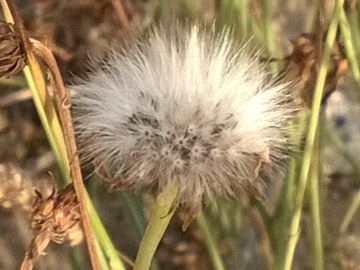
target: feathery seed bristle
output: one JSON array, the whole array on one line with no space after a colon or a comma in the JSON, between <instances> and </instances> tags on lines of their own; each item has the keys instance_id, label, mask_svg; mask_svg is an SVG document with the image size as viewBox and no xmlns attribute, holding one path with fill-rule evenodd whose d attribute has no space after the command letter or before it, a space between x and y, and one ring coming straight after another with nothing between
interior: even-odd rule
<instances>
[{"instance_id":1,"label":"feathery seed bristle","mask_svg":"<svg viewBox=\"0 0 360 270\"><path fill-rule=\"evenodd\" d=\"M260 196L264 180L276 171L281 170L279 162L284 158L284 153L288 147L287 132L287 125L295 109L290 103L290 96L287 84L276 84L256 57L250 55L246 47L240 47L230 38L230 32L225 30L220 34L194 26L187 29L180 27L170 33L166 33L160 29L152 31L145 41L141 41L119 52L114 52L104 67L98 68L85 80L74 86L73 110L82 160L94 163L98 171L106 172L105 181L111 190L119 189L124 187L153 188L160 191L176 178L180 183L178 202L194 213L203 201L216 195L233 196L239 190L246 190Z\"/></svg>"}]
</instances>

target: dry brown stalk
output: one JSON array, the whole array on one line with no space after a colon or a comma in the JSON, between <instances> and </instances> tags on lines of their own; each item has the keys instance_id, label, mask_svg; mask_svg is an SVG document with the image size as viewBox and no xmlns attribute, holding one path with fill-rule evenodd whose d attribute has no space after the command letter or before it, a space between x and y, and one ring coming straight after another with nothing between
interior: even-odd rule
<instances>
[{"instance_id":1,"label":"dry brown stalk","mask_svg":"<svg viewBox=\"0 0 360 270\"><path fill-rule=\"evenodd\" d=\"M133 37L133 31L129 20L122 2L122 0L112 0L112 4L115 10L116 14L119 19L120 22L124 29L125 34L129 37Z\"/></svg>"},{"instance_id":2,"label":"dry brown stalk","mask_svg":"<svg viewBox=\"0 0 360 270\"><path fill-rule=\"evenodd\" d=\"M14 19L16 28L20 37L27 57L32 57L33 49L34 49L46 64L50 71L54 79L54 93L55 101L61 123L67 150L68 158L70 162L70 170L76 194L80 204L80 210L89 252L92 266L96 270L100 270L100 266L93 234L87 209L86 195L80 168L75 141L74 132L69 106L65 104L69 100L59 71L55 60L50 50L44 45L39 42L31 43L26 30L22 19L13 0L6 0L7 4ZM39 52L39 47L41 48Z\"/></svg>"},{"instance_id":3,"label":"dry brown stalk","mask_svg":"<svg viewBox=\"0 0 360 270\"><path fill-rule=\"evenodd\" d=\"M78 197L80 204L80 209L89 251L93 269L100 269L93 233L91 228L89 215L88 215L85 189L81 172L79 160L77 153L77 148L75 140L74 131L70 109L70 103L69 96L64 86L62 78L55 59L50 49L45 46L44 44L37 40L31 39L31 43L35 54L43 61L49 70L50 82L53 89L55 102L59 116L62 128L64 134L64 138L70 163L70 170L76 194Z\"/></svg>"}]
</instances>

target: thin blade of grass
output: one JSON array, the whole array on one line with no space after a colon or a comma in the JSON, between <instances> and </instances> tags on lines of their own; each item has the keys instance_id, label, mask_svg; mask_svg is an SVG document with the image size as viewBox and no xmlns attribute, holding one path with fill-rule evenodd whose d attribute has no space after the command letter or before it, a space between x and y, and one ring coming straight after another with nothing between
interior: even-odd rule
<instances>
[{"instance_id":1,"label":"thin blade of grass","mask_svg":"<svg viewBox=\"0 0 360 270\"><path fill-rule=\"evenodd\" d=\"M224 265L220 254L214 238L211 232L208 224L202 211L202 209L198 214L196 219L199 226L201 230L204 235L204 239L212 262L215 270L224 270L226 269Z\"/></svg>"},{"instance_id":2,"label":"thin blade of grass","mask_svg":"<svg viewBox=\"0 0 360 270\"><path fill-rule=\"evenodd\" d=\"M360 70L357 59L355 49L353 42L350 25L346 17L344 10L342 10L340 15L340 19L339 23L342 37L348 62L349 62L351 71L354 79L357 85L358 89L360 89Z\"/></svg>"},{"instance_id":3,"label":"thin blade of grass","mask_svg":"<svg viewBox=\"0 0 360 270\"><path fill-rule=\"evenodd\" d=\"M293 214L290 226L290 238L288 242L285 256L283 270L290 270L292 265L295 250L300 230L300 224L304 195L309 175L316 135L318 128L322 97L324 92L324 89L329 62L331 52L336 36L340 15L345 0L336 0L334 10L327 33L323 51L316 81L309 126L306 138L302 166L300 170L299 181L299 185L297 191L295 210Z\"/></svg>"},{"instance_id":4,"label":"thin blade of grass","mask_svg":"<svg viewBox=\"0 0 360 270\"><path fill-rule=\"evenodd\" d=\"M314 150L314 154L309 177L309 187L308 185L310 201L311 225L311 241L313 261L313 269L320 270L324 270L324 262L323 251L322 234L321 219L320 206L319 179L320 171L320 146L319 137L317 134L316 141L316 145Z\"/></svg>"}]
</instances>

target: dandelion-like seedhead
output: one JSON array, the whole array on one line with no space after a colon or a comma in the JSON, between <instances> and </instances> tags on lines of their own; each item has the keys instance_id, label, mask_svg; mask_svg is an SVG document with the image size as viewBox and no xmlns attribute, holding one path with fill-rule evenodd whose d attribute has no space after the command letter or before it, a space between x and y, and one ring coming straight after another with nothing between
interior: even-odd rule
<instances>
[{"instance_id":1,"label":"dandelion-like seedhead","mask_svg":"<svg viewBox=\"0 0 360 270\"><path fill-rule=\"evenodd\" d=\"M226 30L219 34L212 30L205 30L197 26L187 28L178 27L174 32L167 33L161 29L153 30L146 38L119 52L113 52L108 60L102 62L87 79L74 86L73 110L82 159L86 162L92 161L98 172L102 174L105 182L111 190L129 187L141 188L146 187L161 191L172 181L179 181L180 188L177 201L191 211L195 211L205 199L211 198L215 195L232 196L239 190L249 191L259 196L269 176L280 169L280 162L284 157L284 153L288 145L287 135L287 125L295 109L290 103L288 85L276 83L255 56L251 56L246 46L241 47L231 39L230 31Z\"/></svg>"}]
</instances>

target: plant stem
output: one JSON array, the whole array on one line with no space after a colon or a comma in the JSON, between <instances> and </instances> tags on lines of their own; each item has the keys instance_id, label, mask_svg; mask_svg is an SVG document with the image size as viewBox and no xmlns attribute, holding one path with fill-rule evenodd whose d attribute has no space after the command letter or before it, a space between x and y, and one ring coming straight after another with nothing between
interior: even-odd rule
<instances>
[{"instance_id":1,"label":"plant stem","mask_svg":"<svg viewBox=\"0 0 360 270\"><path fill-rule=\"evenodd\" d=\"M266 52L269 58L273 58L275 49L272 30L271 13L271 8L270 6L271 4L269 0L262 0L263 18L264 40ZM271 63L271 69L274 74L278 74L278 68L277 63L273 62L275 63Z\"/></svg>"},{"instance_id":2,"label":"plant stem","mask_svg":"<svg viewBox=\"0 0 360 270\"><path fill-rule=\"evenodd\" d=\"M339 24L344 45L347 58L349 62L351 71L354 79L357 84L358 88L360 88L360 69L358 63L354 46L351 33L351 29L348 21L345 14L344 10L342 10L340 15L340 19Z\"/></svg>"},{"instance_id":3,"label":"plant stem","mask_svg":"<svg viewBox=\"0 0 360 270\"><path fill-rule=\"evenodd\" d=\"M212 235L208 224L206 220L202 210L198 213L197 218L197 222L204 236L204 239L213 264L214 270L225 270L225 268L222 261L221 256L219 252L217 247L216 242Z\"/></svg>"},{"instance_id":4,"label":"plant stem","mask_svg":"<svg viewBox=\"0 0 360 270\"><path fill-rule=\"evenodd\" d=\"M73 183L74 189L78 199L80 208L80 212L84 229L84 233L86 237L86 241L93 269L100 269L100 264L95 242L94 233L91 227L87 200L88 200L81 172L79 160L77 153L77 149L71 115L68 94L65 89L56 61L51 51L44 45L40 41L32 40L33 51L43 60L50 72L50 81L53 87L55 102L60 120L67 152L67 157L69 162L70 172Z\"/></svg>"},{"instance_id":5,"label":"plant stem","mask_svg":"<svg viewBox=\"0 0 360 270\"><path fill-rule=\"evenodd\" d=\"M15 87L24 87L26 86L26 82L23 78L19 76L14 76L16 77L8 78L0 78L0 85L3 85Z\"/></svg>"},{"instance_id":6,"label":"plant stem","mask_svg":"<svg viewBox=\"0 0 360 270\"><path fill-rule=\"evenodd\" d=\"M313 257L313 270L323 270L324 268L323 250L322 239L321 220L319 192L319 171L320 165L319 160L320 152L319 154L320 148L316 147L318 149L314 149L314 153L313 160L311 167L309 185L310 204L311 220L311 234ZM317 146L319 146L319 136L317 136L316 141Z\"/></svg>"},{"instance_id":7,"label":"plant stem","mask_svg":"<svg viewBox=\"0 0 360 270\"><path fill-rule=\"evenodd\" d=\"M344 233L347 229L351 221L354 216L360 205L360 191L358 191L354 197L352 201L351 205L348 210L341 224L340 229L340 233Z\"/></svg>"},{"instance_id":8,"label":"plant stem","mask_svg":"<svg viewBox=\"0 0 360 270\"><path fill-rule=\"evenodd\" d=\"M249 23L248 4L248 0L238 0L236 1L238 6L240 18L241 29L244 37L246 37L248 36L249 28Z\"/></svg>"},{"instance_id":9,"label":"plant stem","mask_svg":"<svg viewBox=\"0 0 360 270\"><path fill-rule=\"evenodd\" d=\"M95 243L97 250L97 254L99 254L99 261L101 269L102 270L111 270L108 264L108 262L106 256L105 256L103 251L102 253L101 247L98 241L95 241ZM75 268L73 269L77 269L79 268Z\"/></svg>"},{"instance_id":10,"label":"plant stem","mask_svg":"<svg viewBox=\"0 0 360 270\"><path fill-rule=\"evenodd\" d=\"M318 127L321 104L329 62L331 52L335 39L340 15L344 1L345 0L336 0L334 11L328 30L318 73L316 81L309 126L305 144L302 166L300 170L299 180L299 184L297 192L295 208L290 225L290 239L289 239L286 251L283 269L286 270L290 270L292 263L296 245L300 231L300 221L301 217L303 200L309 174L315 139Z\"/></svg>"},{"instance_id":11,"label":"plant stem","mask_svg":"<svg viewBox=\"0 0 360 270\"><path fill-rule=\"evenodd\" d=\"M110 263L110 268L114 270L125 270L125 268L117 253L117 251L112 242L98 215L97 214L96 210L87 194L87 199L91 225L93 227L97 234L97 239L103 251L104 251L108 258Z\"/></svg>"},{"instance_id":12,"label":"plant stem","mask_svg":"<svg viewBox=\"0 0 360 270\"><path fill-rule=\"evenodd\" d=\"M137 255L135 263L134 270L147 270L150 268L151 262L157 248L174 213L173 204L178 194L179 184L175 178L168 187L162 192L156 198L154 207L151 214L150 218Z\"/></svg>"},{"instance_id":13,"label":"plant stem","mask_svg":"<svg viewBox=\"0 0 360 270\"><path fill-rule=\"evenodd\" d=\"M17 19L16 27L21 34L27 60L27 65L23 70L27 83L31 91L34 103L46 135L57 162L57 164L64 179L67 179L63 182L70 182L69 173L66 157L66 149L62 134L60 123L56 115L56 111L52 101L47 93L45 82L41 69L30 47L26 42L28 38L22 24ZM1 4L4 16L7 22L14 24L15 23L14 16L10 10L6 0L1 0Z\"/></svg>"},{"instance_id":14,"label":"plant stem","mask_svg":"<svg viewBox=\"0 0 360 270\"><path fill-rule=\"evenodd\" d=\"M120 193L119 192L118 197L126 211L125 211L127 216L130 221L137 238L140 239L144 232L146 227L145 220L142 209L141 210L135 198L134 200L129 193L125 191Z\"/></svg>"},{"instance_id":15,"label":"plant stem","mask_svg":"<svg viewBox=\"0 0 360 270\"><path fill-rule=\"evenodd\" d=\"M330 124L325 122L322 126L322 130L324 135L325 135L326 140L328 140L329 144L330 145L334 147L340 153L353 169L359 180L360 178L360 165L359 160L355 157L353 155L346 146L335 129L329 126Z\"/></svg>"}]
</instances>

